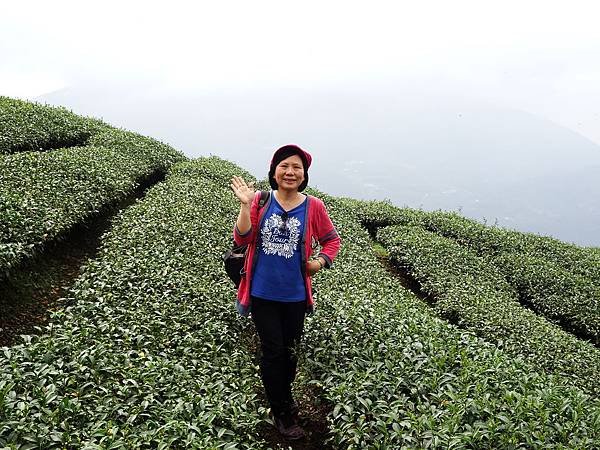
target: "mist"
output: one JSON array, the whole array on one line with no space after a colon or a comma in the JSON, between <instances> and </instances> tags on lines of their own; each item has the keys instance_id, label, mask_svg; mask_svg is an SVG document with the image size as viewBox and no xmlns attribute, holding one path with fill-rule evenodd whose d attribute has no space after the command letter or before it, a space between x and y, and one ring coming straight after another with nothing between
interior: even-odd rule
<instances>
[{"instance_id":1,"label":"mist","mask_svg":"<svg viewBox=\"0 0 600 450\"><path fill-rule=\"evenodd\" d=\"M393 86L361 84L322 88L289 88L223 89L192 93L156 88L125 86L67 88L39 97L38 101L65 106L80 114L100 117L108 122L167 142L193 158L213 154L235 162L260 178L265 177L272 152L279 146L293 141L313 154L314 163L310 171L310 185L330 194L365 199L389 200L396 205L422 209L455 211L484 223L551 236L583 246L600 246L600 146L576 132L533 114L464 95L460 89L425 90L421 83L406 81L403 90Z\"/></svg>"}]
</instances>

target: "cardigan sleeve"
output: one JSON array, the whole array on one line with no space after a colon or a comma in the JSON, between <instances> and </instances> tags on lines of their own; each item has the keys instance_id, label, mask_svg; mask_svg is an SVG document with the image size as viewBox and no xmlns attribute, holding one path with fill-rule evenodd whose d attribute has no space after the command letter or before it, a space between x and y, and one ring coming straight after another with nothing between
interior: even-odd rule
<instances>
[{"instance_id":1,"label":"cardigan sleeve","mask_svg":"<svg viewBox=\"0 0 600 450\"><path fill-rule=\"evenodd\" d=\"M320 200L318 200L318 221L317 238L322 248L318 256L322 257L326 262L325 267L330 269L338 253L341 244L341 240L326 210L324 203Z\"/></svg>"}]
</instances>

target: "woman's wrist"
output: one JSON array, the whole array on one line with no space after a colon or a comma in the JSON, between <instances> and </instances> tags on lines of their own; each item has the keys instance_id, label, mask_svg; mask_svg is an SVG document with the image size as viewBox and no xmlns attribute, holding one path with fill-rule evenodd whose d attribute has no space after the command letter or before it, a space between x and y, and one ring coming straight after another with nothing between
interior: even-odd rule
<instances>
[{"instance_id":1,"label":"woman's wrist","mask_svg":"<svg viewBox=\"0 0 600 450\"><path fill-rule=\"evenodd\" d=\"M324 265L321 258L319 257L318 257L315 259L316 261L319 265L319 270L323 269L324 267Z\"/></svg>"},{"instance_id":2,"label":"woman's wrist","mask_svg":"<svg viewBox=\"0 0 600 450\"><path fill-rule=\"evenodd\" d=\"M321 257L313 257L315 258L311 258L310 261L314 269L314 273L316 273L325 267ZM315 267L315 263L319 266L317 267L319 268Z\"/></svg>"}]
</instances>

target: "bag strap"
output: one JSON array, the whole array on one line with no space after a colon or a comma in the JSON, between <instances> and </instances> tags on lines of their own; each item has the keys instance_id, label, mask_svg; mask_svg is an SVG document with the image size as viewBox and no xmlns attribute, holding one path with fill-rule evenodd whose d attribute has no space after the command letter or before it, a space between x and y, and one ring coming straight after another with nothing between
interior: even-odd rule
<instances>
[{"instance_id":1,"label":"bag strap","mask_svg":"<svg viewBox=\"0 0 600 450\"><path fill-rule=\"evenodd\" d=\"M261 197L259 201L258 207L259 211L265 204L269 198L270 196L270 191L261 191Z\"/></svg>"}]
</instances>

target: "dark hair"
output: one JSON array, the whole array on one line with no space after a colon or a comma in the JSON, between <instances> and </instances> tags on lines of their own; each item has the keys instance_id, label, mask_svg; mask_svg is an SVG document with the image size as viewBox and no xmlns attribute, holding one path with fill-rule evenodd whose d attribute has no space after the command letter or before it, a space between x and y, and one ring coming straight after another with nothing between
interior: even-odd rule
<instances>
[{"instance_id":1,"label":"dark hair","mask_svg":"<svg viewBox=\"0 0 600 450\"><path fill-rule=\"evenodd\" d=\"M298 155L301 159L303 164L304 174L304 179L298 188L298 191L301 192L307 187L309 178L308 173L308 164L305 156L301 153L297 147L293 146L289 146L284 148L277 152L271 163L270 169L268 175L270 187L274 190L278 190L278 185L274 178L275 170L278 164L285 159L289 157L294 155Z\"/></svg>"}]
</instances>

